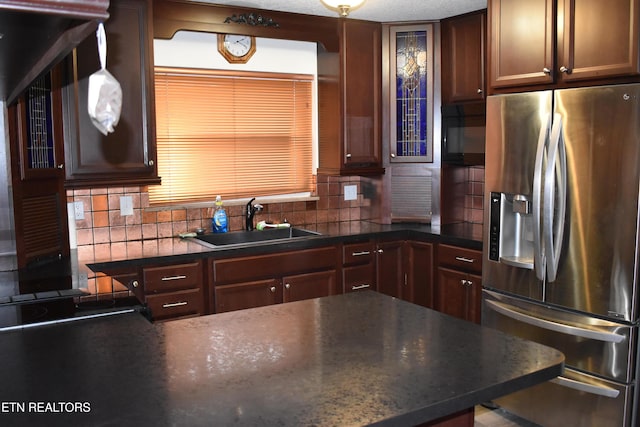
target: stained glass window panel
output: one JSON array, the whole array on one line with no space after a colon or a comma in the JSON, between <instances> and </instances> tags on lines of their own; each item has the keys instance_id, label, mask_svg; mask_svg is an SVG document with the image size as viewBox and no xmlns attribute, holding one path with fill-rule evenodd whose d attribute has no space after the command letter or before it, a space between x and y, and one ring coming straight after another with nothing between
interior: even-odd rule
<instances>
[{"instance_id":1,"label":"stained glass window panel","mask_svg":"<svg viewBox=\"0 0 640 427\"><path fill-rule=\"evenodd\" d=\"M392 45L395 62L393 69L393 79L395 87L393 105L393 136L395 140L392 148L394 161L400 161L429 162L433 161L432 126L433 121L432 94L433 69L432 58L432 35L429 27L423 28L408 28L392 30Z\"/></svg>"},{"instance_id":2,"label":"stained glass window panel","mask_svg":"<svg viewBox=\"0 0 640 427\"><path fill-rule=\"evenodd\" d=\"M54 167L54 146L52 125L51 96L51 83L50 74L47 74L37 80L32 86L28 88L26 96L27 106L26 110L28 142L27 149L27 167L31 169L44 169Z\"/></svg>"}]
</instances>

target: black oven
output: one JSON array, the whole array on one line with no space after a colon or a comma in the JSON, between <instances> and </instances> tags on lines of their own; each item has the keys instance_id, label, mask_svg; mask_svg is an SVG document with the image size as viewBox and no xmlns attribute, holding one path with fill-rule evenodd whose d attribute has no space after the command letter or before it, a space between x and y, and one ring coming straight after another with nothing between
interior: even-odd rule
<instances>
[{"instance_id":1,"label":"black oven","mask_svg":"<svg viewBox=\"0 0 640 427\"><path fill-rule=\"evenodd\" d=\"M459 165L484 165L485 149L485 119L486 105L483 101L478 103L454 104L442 106L442 162Z\"/></svg>"}]
</instances>

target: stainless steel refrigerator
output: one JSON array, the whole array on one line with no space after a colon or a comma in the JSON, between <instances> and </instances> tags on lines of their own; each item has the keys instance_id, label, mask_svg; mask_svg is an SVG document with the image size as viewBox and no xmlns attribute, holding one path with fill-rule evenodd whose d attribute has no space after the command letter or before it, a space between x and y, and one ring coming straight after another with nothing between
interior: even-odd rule
<instances>
[{"instance_id":1,"label":"stainless steel refrigerator","mask_svg":"<svg viewBox=\"0 0 640 427\"><path fill-rule=\"evenodd\" d=\"M495 403L516 414L546 427L637 426L639 421L636 409L638 398L638 279L640 163L640 84L633 84L491 96L487 100L482 324L560 349L566 356L565 373L553 381L498 399Z\"/></svg>"}]
</instances>

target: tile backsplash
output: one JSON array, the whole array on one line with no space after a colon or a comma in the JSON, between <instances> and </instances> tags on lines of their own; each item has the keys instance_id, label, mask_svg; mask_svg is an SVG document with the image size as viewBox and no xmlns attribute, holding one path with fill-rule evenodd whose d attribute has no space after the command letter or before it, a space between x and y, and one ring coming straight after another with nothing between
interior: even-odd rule
<instances>
[{"instance_id":1,"label":"tile backsplash","mask_svg":"<svg viewBox=\"0 0 640 427\"><path fill-rule=\"evenodd\" d=\"M116 187L68 190L67 201L73 203L81 201L84 213L84 219L75 220L75 239L79 260L103 259L113 253L135 255L141 253L143 241L174 236L200 227L210 230L211 208L150 207L147 187ZM255 220L287 221L299 227L313 227L322 223L364 220L374 220L378 217L382 182L377 178L317 176L316 193L317 200L273 203L262 203L265 209L256 215ZM244 229L244 203L227 203L226 208L230 232ZM344 201L344 185L357 185L357 200ZM129 197L132 208L129 215L122 215L121 197ZM368 190L363 194L363 185ZM372 186L377 191L371 192Z\"/></svg>"},{"instance_id":2,"label":"tile backsplash","mask_svg":"<svg viewBox=\"0 0 640 427\"><path fill-rule=\"evenodd\" d=\"M482 224L484 217L483 205L484 195L484 167L469 167L467 170L466 185L467 187L465 195L464 208L464 218L466 222L477 224Z\"/></svg>"}]
</instances>

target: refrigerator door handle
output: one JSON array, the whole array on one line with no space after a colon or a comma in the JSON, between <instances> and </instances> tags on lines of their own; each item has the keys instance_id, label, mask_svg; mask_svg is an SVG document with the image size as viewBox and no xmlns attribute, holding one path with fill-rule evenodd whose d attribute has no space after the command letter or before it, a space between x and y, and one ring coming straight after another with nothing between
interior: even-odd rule
<instances>
[{"instance_id":1,"label":"refrigerator door handle","mask_svg":"<svg viewBox=\"0 0 640 427\"><path fill-rule=\"evenodd\" d=\"M609 387L601 386L594 385L571 379L562 376L558 376L550 381L561 386L571 388L580 391L605 397L610 398L618 398L620 391Z\"/></svg>"},{"instance_id":2,"label":"refrigerator door handle","mask_svg":"<svg viewBox=\"0 0 640 427\"><path fill-rule=\"evenodd\" d=\"M547 144L549 133L550 115L546 114L542 119L537 146L533 180L532 210L534 233L534 268L538 279L542 281L545 279L546 268L545 264L544 247L542 243L542 224L541 203L543 170L545 162Z\"/></svg>"},{"instance_id":3,"label":"refrigerator door handle","mask_svg":"<svg viewBox=\"0 0 640 427\"><path fill-rule=\"evenodd\" d=\"M625 336L614 333L595 330L561 323L548 320L531 315L512 309L509 305L495 301L485 299L485 303L487 307L501 314L518 321L529 324L533 326L565 334L575 336L602 341L604 342L619 343L625 339Z\"/></svg>"},{"instance_id":4,"label":"refrigerator door handle","mask_svg":"<svg viewBox=\"0 0 640 427\"><path fill-rule=\"evenodd\" d=\"M562 115L555 113L550 138L550 143L547 156L547 164L544 178L543 213L543 232L545 245L544 252L546 257L547 277L548 282L554 282L557 275L563 238L566 208L567 179L566 166L566 153L563 135L563 126Z\"/></svg>"}]
</instances>

